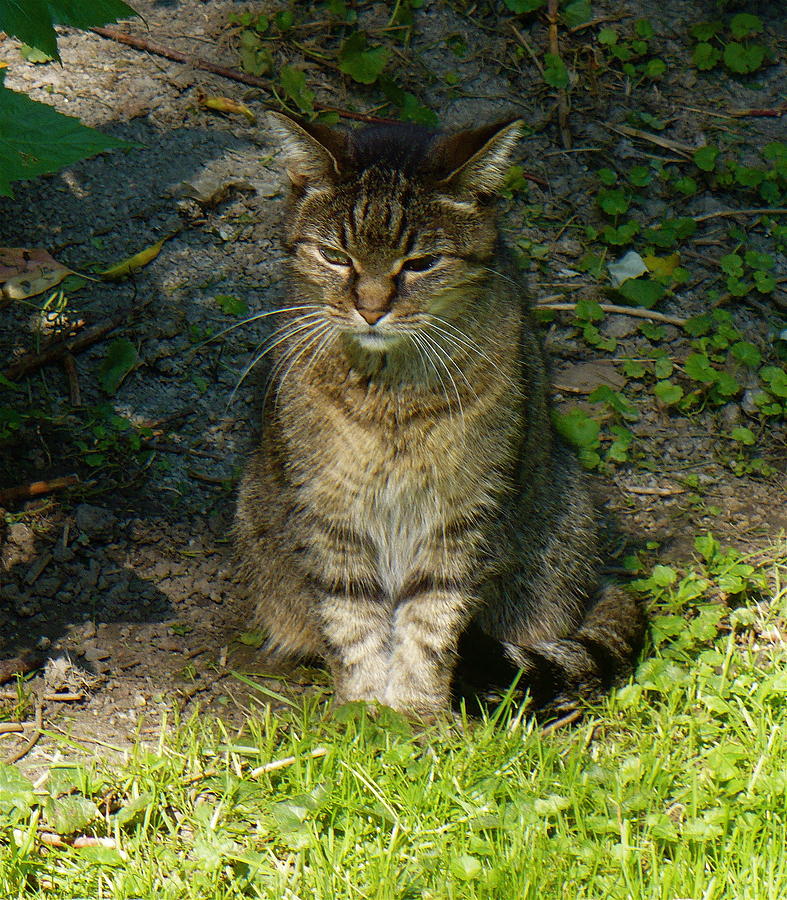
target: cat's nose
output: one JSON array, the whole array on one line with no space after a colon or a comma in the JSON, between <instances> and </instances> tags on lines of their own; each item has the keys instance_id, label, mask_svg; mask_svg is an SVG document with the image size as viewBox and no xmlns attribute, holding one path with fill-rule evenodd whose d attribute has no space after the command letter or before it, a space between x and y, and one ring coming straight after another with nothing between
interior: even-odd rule
<instances>
[{"instance_id":1,"label":"cat's nose","mask_svg":"<svg viewBox=\"0 0 787 900\"><path fill-rule=\"evenodd\" d=\"M357 309L359 313L369 325L373 325L383 317L387 312L387 310L365 309L358 307Z\"/></svg>"}]
</instances>

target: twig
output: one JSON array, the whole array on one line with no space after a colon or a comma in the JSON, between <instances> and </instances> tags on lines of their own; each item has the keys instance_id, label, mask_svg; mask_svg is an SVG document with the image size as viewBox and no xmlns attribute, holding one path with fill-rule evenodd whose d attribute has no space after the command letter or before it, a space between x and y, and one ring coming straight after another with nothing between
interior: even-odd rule
<instances>
[{"instance_id":1,"label":"twig","mask_svg":"<svg viewBox=\"0 0 787 900\"><path fill-rule=\"evenodd\" d=\"M557 720L550 723L541 729L540 735L544 737L552 733L577 721L583 714L582 710L576 709Z\"/></svg>"},{"instance_id":2,"label":"twig","mask_svg":"<svg viewBox=\"0 0 787 900\"><path fill-rule=\"evenodd\" d=\"M618 488L622 491L639 495L665 496L669 496L686 493L686 489L682 488L664 488L655 486L651 487L633 485L629 486L616 482Z\"/></svg>"},{"instance_id":3,"label":"twig","mask_svg":"<svg viewBox=\"0 0 787 900\"><path fill-rule=\"evenodd\" d=\"M640 139L654 144L658 146L690 157L696 149L684 143L673 141L664 137L646 132L639 129L624 125L618 125L604 124L607 129L623 135Z\"/></svg>"},{"instance_id":4,"label":"twig","mask_svg":"<svg viewBox=\"0 0 787 900\"><path fill-rule=\"evenodd\" d=\"M517 39L528 54L543 78L544 75L544 70L542 65L531 45L524 36L517 28L514 24L511 24L511 29Z\"/></svg>"},{"instance_id":5,"label":"twig","mask_svg":"<svg viewBox=\"0 0 787 900\"><path fill-rule=\"evenodd\" d=\"M40 653L29 652L16 657L0 661L0 685L8 681L17 676L23 676L40 667L43 662L43 657Z\"/></svg>"},{"instance_id":6,"label":"twig","mask_svg":"<svg viewBox=\"0 0 787 900\"><path fill-rule=\"evenodd\" d=\"M34 732L24 745L17 751L9 755L5 760L5 765L12 765L20 760L30 752L39 740L42 735L43 721L43 705L39 702L36 706Z\"/></svg>"},{"instance_id":7,"label":"twig","mask_svg":"<svg viewBox=\"0 0 787 900\"><path fill-rule=\"evenodd\" d=\"M605 312L649 319L681 327L685 325L686 319L681 318L641 308L621 306L614 304L599 304L601 309ZM565 303L537 302L533 307L537 309L551 309L561 311L572 311L576 309L577 303Z\"/></svg>"},{"instance_id":8,"label":"twig","mask_svg":"<svg viewBox=\"0 0 787 900\"><path fill-rule=\"evenodd\" d=\"M328 752L328 748L322 747L317 747L304 756L297 757L293 756L284 758L267 763L252 770L248 773L250 778L256 778L263 774L281 769L289 766L302 759L313 759L325 756Z\"/></svg>"},{"instance_id":9,"label":"twig","mask_svg":"<svg viewBox=\"0 0 787 900\"><path fill-rule=\"evenodd\" d=\"M580 24L568 29L568 34L574 34L597 25L609 22L615 22L630 17L630 14L621 14L623 15L611 16L604 16L597 18L585 23Z\"/></svg>"},{"instance_id":10,"label":"twig","mask_svg":"<svg viewBox=\"0 0 787 900\"><path fill-rule=\"evenodd\" d=\"M80 701L85 698L85 694L81 692L75 693L46 693L41 695L40 699L47 701L71 702ZM0 692L0 700L17 700L17 694L10 692Z\"/></svg>"},{"instance_id":11,"label":"twig","mask_svg":"<svg viewBox=\"0 0 787 900\"><path fill-rule=\"evenodd\" d=\"M101 36L173 61L189 65L197 69L210 72L225 78L270 91L272 84L270 80L249 74L236 69L220 66L204 59L187 54L137 36L101 27L93 27L92 31ZM396 120L344 110L314 101L314 108L323 111L334 112L343 118L369 123L384 124L399 124Z\"/></svg>"},{"instance_id":12,"label":"twig","mask_svg":"<svg viewBox=\"0 0 787 900\"><path fill-rule=\"evenodd\" d=\"M564 148L570 149L573 143L568 119L569 107L567 90L561 87L558 91L558 121L561 138ZM550 53L561 60L559 47L557 26L558 18L558 0L548 0L548 7L547 16L549 24L549 39Z\"/></svg>"},{"instance_id":13,"label":"twig","mask_svg":"<svg viewBox=\"0 0 787 900\"><path fill-rule=\"evenodd\" d=\"M0 725L0 734L19 733L24 733L24 725L17 722L2 722ZM11 699L17 699L15 694Z\"/></svg>"},{"instance_id":14,"label":"twig","mask_svg":"<svg viewBox=\"0 0 787 900\"><path fill-rule=\"evenodd\" d=\"M787 114L787 103L784 103L779 106L774 108L756 108L732 109L728 110L729 115L733 117L778 117Z\"/></svg>"},{"instance_id":15,"label":"twig","mask_svg":"<svg viewBox=\"0 0 787 900\"><path fill-rule=\"evenodd\" d=\"M63 489L78 484L80 480L76 474L44 481L38 481L28 484L0 490L0 506L20 500L31 498Z\"/></svg>"},{"instance_id":16,"label":"twig","mask_svg":"<svg viewBox=\"0 0 787 900\"><path fill-rule=\"evenodd\" d=\"M57 341L38 353L29 353L21 357L4 371L5 377L12 381L29 374L50 363L61 360L67 355L73 355L100 341L109 333L125 322L128 313L124 313L86 329L76 336Z\"/></svg>"},{"instance_id":17,"label":"twig","mask_svg":"<svg viewBox=\"0 0 787 900\"><path fill-rule=\"evenodd\" d=\"M69 399L72 407L77 407L81 406L81 394L75 360L74 356L70 353L66 353L63 358L63 367L67 377L69 388Z\"/></svg>"},{"instance_id":18,"label":"twig","mask_svg":"<svg viewBox=\"0 0 787 900\"><path fill-rule=\"evenodd\" d=\"M787 214L787 208L750 208L752 209L732 210L724 210L712 212L692 217L693 221L700 222L715 218L742 215L758 215L762 214L781 215Z\"/></svg>"}]
</instances>

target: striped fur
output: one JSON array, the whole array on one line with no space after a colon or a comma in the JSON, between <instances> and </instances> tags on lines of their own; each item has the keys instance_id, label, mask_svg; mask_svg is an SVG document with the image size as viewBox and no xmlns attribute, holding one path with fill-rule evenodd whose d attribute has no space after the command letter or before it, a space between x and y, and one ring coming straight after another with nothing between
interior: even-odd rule
<instances>
[{"instance_id":1,"label":"striped fur","mask_svg":"<svg viewBox=\"0 0 787 900\"><path fill-rule=\"evenodd\" d=\"M572 455L558 442L551 425L545 362L520 288L499 249L489 198L504 177L519 128L515 122L447 137L411 127L342 133L279 115L274 119L294 188L285 242L290 254L290 292L271 342L273 365L261 445L247 466L240 493L236 522L237 545L258 620L268 633L268 653L324 658L335 679L337 700L378 700L400 710L429 714L448 706L461 635L478 628L530 679L535 695L562 708L628 670L644 627L640 610L621 590L598 588L596 522L584 479Z\"/></svg>"}]
</instances>

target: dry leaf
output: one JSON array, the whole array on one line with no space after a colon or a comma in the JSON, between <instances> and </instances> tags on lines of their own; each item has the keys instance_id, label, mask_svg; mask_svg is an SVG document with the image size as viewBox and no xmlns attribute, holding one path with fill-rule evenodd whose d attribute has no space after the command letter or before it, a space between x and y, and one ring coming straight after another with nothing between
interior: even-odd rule
<instances>
[{"instance_id":1,"label":"dry leaf","mask_svg":"<svg viewBox=\"0 0 787 900\"><path fill-rule=\"evenodd\" d=\"M613 362L605 360L570 364L559 369L553 376L553 385L557 390L580 394L590 394L593 390L601 385L606 385L614 390L620 390L626 385L626 378L618 372Z\"/></svg>"},{"instance_id":2,"label":"dry leaf","mask_svg":"<svg viewBox=\"0 0 787 900\"><path fill-rule=\"evenodd\" d=\"M661 277L668 277L672 275L674 271L680 263L680 254L676 252L665 257L645 256L644 261L649 271L655 275Z\"/></svg>"},{"instance_id":3,"label":"dry leaf","mask_svg":"<svg viewBox=\"0 0 787 900\"><path fill-rule=\"evenodd\" d=\"M40 294L60 283L64 278L73 273L70 269L57 262L48 252L42 249L8 248L0 248L0 296L9 299L23 299Z\"/></svg>"},{"instance_id":4,"label":"dry leaf","mask_svg":"<svg viewBox=\"0 0 787 900\"><path fill-rule=\"evenodd\" d=\"M168 235L149 247L139 252L131 257L104 271L99 273L104 280L119 280L142 268L158 256L164 244L172 235Z\"/></svg>"},{"instance_id":5,"label":"dry leaf","mask_svg":"<svg viewBox=\"0 0 787 900\"><path fill-rule=\"evenodd\" d=\"M256 116L246 105L238 101L226 97L212 96L207 97L201 97L199 101L202 106L224 113L241 114L252 124L256 122Z\"/></svg>"}]
</instances>

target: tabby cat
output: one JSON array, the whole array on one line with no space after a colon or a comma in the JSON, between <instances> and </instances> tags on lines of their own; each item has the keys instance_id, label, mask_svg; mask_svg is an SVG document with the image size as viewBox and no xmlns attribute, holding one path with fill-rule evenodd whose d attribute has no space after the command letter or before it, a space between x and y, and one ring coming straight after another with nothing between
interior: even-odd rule
<instances>
[{"instance_id":1,"label":"tabby cat","mask_svg":"<svg viewBox=\"0 0 787 900\"><path fill-rule=\"evenodd\" d=\"M292 188L285 245L289 255L289 291L272 344L276 353L260 446L246 468L237 509L236 534L241 561L270 653L284 657L321 657L333 673L337 701L376 700L401 711L430 715L449 706L460 637L483 633L494 653L515 663L538 696L563 709L628 669L643 633L643 617L636 603L619 589L598 587L597 526L583 475L551 427L547 370L533 322L499 242L490 201L504 180L522 125L515 121L449 135L414 126L373 126L347 133L272 112L272 129L281 144Z\"/></svg>"}]
</instances>

